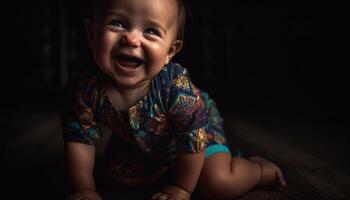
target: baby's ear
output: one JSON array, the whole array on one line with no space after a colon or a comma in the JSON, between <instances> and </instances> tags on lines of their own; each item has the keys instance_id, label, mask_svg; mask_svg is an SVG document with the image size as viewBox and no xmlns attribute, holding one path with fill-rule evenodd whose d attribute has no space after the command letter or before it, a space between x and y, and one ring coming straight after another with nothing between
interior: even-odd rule
<instances>
[{"instance_id":1,"label":"baby's ear","mask_svg":"<svg viewBox=\"0 0 350 200\"><path fill-rule=\"evenodd\" d=\"M181 40L177 40L173 42L168 52L167 59L166 57L166 62L165 62L166 64L169 63L173 56L180 51L183 45L183 41Z\"/></svg>"},{"instance_id":2,"label":"baby's ear","mask_svg":"<svg viewBox=\"0 0 350 200\"><path fill-rule=\"evenodd\" d=\"M93 25L93 21L92 23L91 19L87 18L85 18L85 27L88 41L90 49L91 47L92 49L93 44L94 34Z\"/></svg>"}]
</instances>

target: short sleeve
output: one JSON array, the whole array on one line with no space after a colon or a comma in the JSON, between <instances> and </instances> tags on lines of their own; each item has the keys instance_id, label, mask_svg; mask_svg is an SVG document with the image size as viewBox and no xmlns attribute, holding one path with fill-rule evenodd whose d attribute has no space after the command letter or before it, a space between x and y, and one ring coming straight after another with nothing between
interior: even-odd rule
<instances>
[{"instance_id":1,"label":"short sleeve","mask_svg":"<svg viewBox=\"0 0 350 200\"><path fill-rule=\"evenodd\" d=\"M205 104L202 99L200 95L200 91L194 87L190 80L187 69L178 66L173 68L172 75L172 83L169 96L169 115L171 122L175 129L176 134L177 148L178 151L195 153L204 151L207 141L207 133L210 129L210 125L208 120L208 116L205 108Z\"/></svg>"},{"instance_id":2,"label":"short sleeve","mask_svg":"<svg viewBox=\"0 0 350 200\"><path fill-rule=\"evenodd\" d=\"M95 92L95 88L91 81L80 81L79 85L72 96L71 102L65 109L61 114L61 124L63 133L63 137L64 141L68 141L89 144L95 144L97 140L101 137L101 131L97 124L95 115L93 109L93 93Z\"/></svg>"}]
</instances>

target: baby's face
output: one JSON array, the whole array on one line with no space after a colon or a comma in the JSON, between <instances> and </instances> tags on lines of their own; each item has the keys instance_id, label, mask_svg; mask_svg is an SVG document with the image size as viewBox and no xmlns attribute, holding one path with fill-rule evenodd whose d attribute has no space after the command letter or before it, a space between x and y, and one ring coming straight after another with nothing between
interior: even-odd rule
<instances>
[{"instance_id":1,"label":"baby's face","mask_svg":"<svg viewBox=\"0 0 350 200\"><path fill-rule=\"evenodd\" d=\"M118 84L118 86L130 88L136 88L148 83L156 75L161 71L164 64L170 61L171 57L180 50L183 42L176 40L177 32L177 22L178 18L177 13L177 5L176 0L106 0L106 5L102 10L98 17L86 23L89 37L89 44L93 51L94 58L99 68L104 72Z\"/></svg>"}]
</instances>

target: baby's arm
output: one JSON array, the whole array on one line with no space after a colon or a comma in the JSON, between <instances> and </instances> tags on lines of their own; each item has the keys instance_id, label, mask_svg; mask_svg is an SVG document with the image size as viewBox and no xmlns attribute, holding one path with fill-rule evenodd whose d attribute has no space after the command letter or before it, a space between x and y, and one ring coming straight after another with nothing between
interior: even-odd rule
<instances>
[{"instance_id":1,"label":"baby's arm","mask_svg":"<svg viewBox=\"0 0 350 200\"><path fill-rule=\"evenodd\" d=\"M179 153L177 156L175 166L175 172L173 177L173 181L171 185L167 186L163 189L162 193L158 193L153 195L152 199L162 199L162 196L167 195L170 199L179 200L189 200L192 192L194 191L199 178L204 161L204 151L199 153Z\"/></svg>"},{"instance_id":2,"label":"baby's arm","mask_svg":"<svg viewBox=\"0 0 350 200\"><path fill-rule=\"evenodd\" d=\"M175 173L173 179L173 183L177 186L181 188L190 193L192 193L194 190L196 186L204 161L204 152L199 152L201 153L179 153L177 156L175 166Z\"/></svg>"},{"instance_id":3,"label":"baby's arm","mask_svg":"<svg viewBox=\"0 0 350 200\"><path fill-rule=\"evenodd\" d=\"M70 142L65 142L65 153L68 171L70 177L72 181L73 187L75 193L68 199L83 199L81 198L92 200L99 200L103 199L96 193L95 183L93 175L94 162L95 156L95 145L89 145L80 143Z\"/></svg>"}]
</instances>

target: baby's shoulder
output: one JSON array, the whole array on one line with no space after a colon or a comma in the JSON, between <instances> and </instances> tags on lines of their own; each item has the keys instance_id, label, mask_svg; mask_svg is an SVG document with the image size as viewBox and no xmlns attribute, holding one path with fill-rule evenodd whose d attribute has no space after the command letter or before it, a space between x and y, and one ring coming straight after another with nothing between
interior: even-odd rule
<instances>
[{"instance_id":1,"label":"baby's shoulder","mask_svg":"<svg viewBox=\"0 0 350 200\"><path fill-rule=\"evenodd\" d=\"M162 70L156 78L155 83L156 81L156 87L159 86L158 88L164 91L169 95L172 93L179 93L177 92L186 93L192 93L192 84L189 77L189 73L187 69L187 68L184 67L177 63L169 62Z\"/></svg>"},{"instance_id":2,"label":"baby's shoulder","mask_svg":"<svg viewBox=\"0 0 350 200\"><path fill-rule=\"evenodd\" d=\"M187 68L184 67L178 63L170 62L166 65L165 65L162 71L162 75L166 75L167 76L172 80L173 80L179 77L180 76L189 76L189 72L188 72Z\"/></svg>"},{"instance_id":3,"label":"baby's shoulder","mask_svg":"<svg viewBox=\"0 0 350 200\"><path fill-rule=\"evenodd\" d=\"M169 62L169 63L165 65L160 73L155 77L155 81L158 82L164 86L166 86L170 87L174 84L175 84L180 80L190 79L189 78L189 73L187 69L179 64L180 63Z\"/></svg>"}]
</instances>

